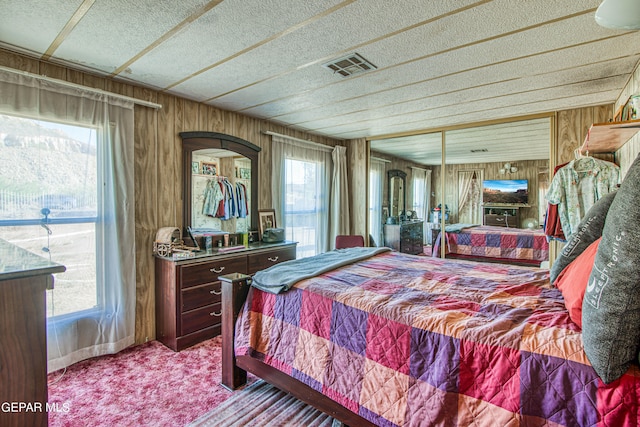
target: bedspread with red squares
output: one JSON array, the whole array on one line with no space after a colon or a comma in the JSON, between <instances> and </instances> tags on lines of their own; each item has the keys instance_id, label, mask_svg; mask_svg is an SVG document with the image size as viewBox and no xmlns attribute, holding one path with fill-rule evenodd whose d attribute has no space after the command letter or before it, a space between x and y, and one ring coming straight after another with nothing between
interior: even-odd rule
<instances>
[{"instance_id":1,"label":"bedspread with red squares","mask_svg":"<svg viewBox=\"0 0 640 427\"><path fill-rule=\"evenodd\" d=\"M236 326L236 354L254 357L310 386L354 412L380 426L476 425L481 426L639 426L640 371L635 365L620 379L609 385L602 383L590 365L584 352L579 328L570 320L560 292L549 285L548 272L541 269L406 255L394 252L387 252L297 283L290 291L276 295L252 289Z\"/></svg>"},{"instance_id":2,"label":"bedspread with red squares","mask_svg":"<svg viewBox=\"0 0 640 427\"><path fill-rule=\"evenodd\" d=\"M494 258L542 261L548 260L549 247L546 237L542 230L537 230L510 228L491 226L477 226L463 229L454 233L446 233L447 239L447 252L463 255Z\"/></svg>"}]
</instances>

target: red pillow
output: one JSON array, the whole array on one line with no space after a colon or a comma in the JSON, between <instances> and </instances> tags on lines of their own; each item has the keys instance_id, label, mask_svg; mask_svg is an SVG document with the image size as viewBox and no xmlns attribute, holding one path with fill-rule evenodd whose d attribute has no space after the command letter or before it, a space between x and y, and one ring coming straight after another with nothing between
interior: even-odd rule
<instances>
[{"instance_id":1,"label":"red pillow","mask_svg":"<svg viewBox=\"0 0 640 427\"><path fill-rule=\"evenodd\" d=\"M573 322L582 328L582 305L583 299L589 278L593 267L595 258L599 244L602 238L599 238L592 243L577 257L566 267L562 271L558 276L554 284L561 292L564 298L566 307Z\"/></svg>"}]
</instances>

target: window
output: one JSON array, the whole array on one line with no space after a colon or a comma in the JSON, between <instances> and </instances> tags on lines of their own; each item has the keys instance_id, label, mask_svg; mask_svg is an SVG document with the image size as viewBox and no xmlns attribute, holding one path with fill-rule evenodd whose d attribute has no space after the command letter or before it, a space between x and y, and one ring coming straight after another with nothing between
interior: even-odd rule
<instances>
[{"instance_id":1,"label":"window","mask_svg":"<svg viewBox=\"0 0 640 427\"><path fill-rule=\"evenodd\" d=\"M319 252L317 245L321 231L326 229L325 223L327 215L327 206L325 202L325 190L322 185L324 173L324 165L320 162L287 158L285 162L285 198L284 219L286 236L287 240L297 241L297 258L315 255Z\"/></svg>"},{"instance_id":2,"label":"window","mask_svg":"<svg viewBox=\"0 0 640 427\"><path fill-rule=\"evenodd\" d=\"M66 266L67 272L57 275L52 297L47 298L47 317L62 316L98 308L101 304L101 294L96 285L96 248L97 190L96 130L91 128L23 118L6 115L0 115L0 233L3 239Z\"/></svg>"},{"instance_id":3,"label":"window","mask_svg":"<svg viewBox=\"0 0 640 427\"><path fill-rule=\"evenodd\" d=\"M54 291L47 293L49 318L47 324L47 345L48 371L52 372L91 357L117 352L134 343L135 325L135 247L131 239L135 232L134 205L134 112L131 100L37 77L0 69L0 112L3 121L0 131L0 188L6 191L0 209L0 233L16 244L66 266L69 271L55 275Z\"/></svg>"}]
</instances>

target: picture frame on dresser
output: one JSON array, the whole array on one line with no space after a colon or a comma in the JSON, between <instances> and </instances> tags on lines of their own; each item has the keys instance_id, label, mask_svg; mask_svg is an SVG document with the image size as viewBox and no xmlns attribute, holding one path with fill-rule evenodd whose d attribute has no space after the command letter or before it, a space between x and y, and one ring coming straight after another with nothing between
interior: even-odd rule
<instances>
[{"instance_id":1,"label":"picture frame on dresser","mask_svg":"<svg viewBox=\"0 0 640 427\"><path fill-rule=\"evenodd\" d=\"M267 228L276 228L277 226L276 222L275 209L262 209L258 211L259 221L259 232L261 237L264 233Z\"/></svg>"}]
</instances>

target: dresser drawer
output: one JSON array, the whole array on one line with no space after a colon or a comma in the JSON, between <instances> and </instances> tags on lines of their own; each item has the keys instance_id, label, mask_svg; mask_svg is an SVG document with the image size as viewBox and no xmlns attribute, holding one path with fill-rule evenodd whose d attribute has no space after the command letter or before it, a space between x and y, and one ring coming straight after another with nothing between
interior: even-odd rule
<instances>
[{"instance_id":1,"label":"dresser drawer","mask_svg":"<svg viewBox=\"0 0 640 427\"><path fill-rule=\"evenodd\" d=\"M248 274L254 274L259 271L288 260L292 260L296 258L296 247L294 246L284 248L257 254L249 254L248 259Z\"/></svg>"},{"instance_id":2,"label":"dresser drawer","mask_svg":"<svg viewBox=\"0 0 640 427\"><path fill-rule=\"evenodd\" d=\"M181 267L182 289L203 284L211 283L217 281L219 276L222 275L236 272L243 273L247 271L246 257L238 257L240 258L217 260L199 264L186 265Z\"/></svg>"},{"instance_id":3,"label":"dresser drawer","mask_svg":"<svg viewBox=\"0 0 640 427\"><path fill-rule=\"evenodd\" d=\"M221 302L213 304L190 311L182 314L181 334L184 335L212 326L221 323Z\"/></svg>"},{"instance_id":4,"label":"dresser drawer","mask_svg":"<svg viewBox=\"0 0 640 427\"><path fill-rule=\"evenodd\" d=\"M508 226L513 228L517 227L517 217L513 216L498 215L490 214L485 216L485 225L506 227Z\"/></svg>"},{"instance_id":5,"label":"dresser drawer","mask_svg":"<svg viewBox=\"0 0 640 427\"><path fill-rule=\"evenodd\" d=\"M221 301L221 287L220 282L215 282L210 284L188 288L182 291L182 312L188 311L211 304L217 303Z\"/></svg>"}]
</instances>

